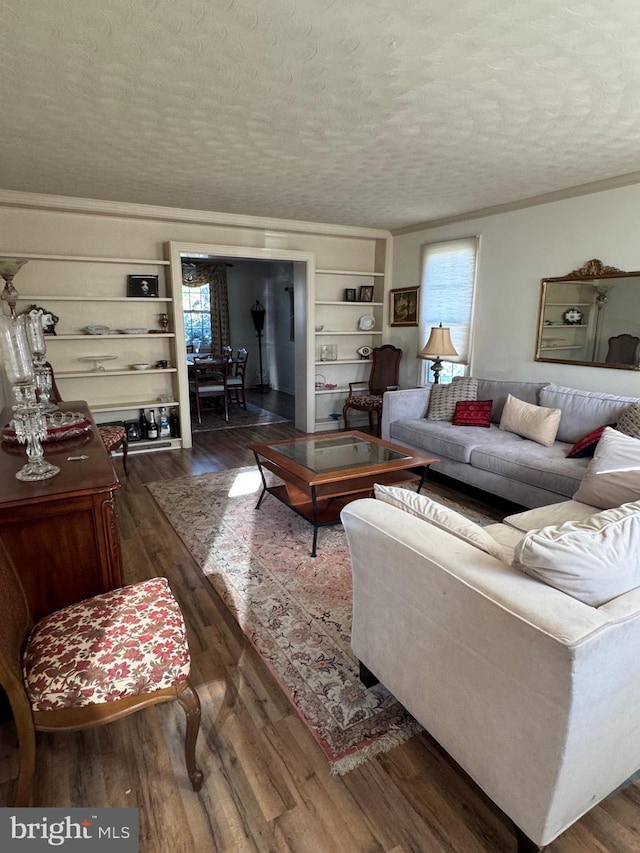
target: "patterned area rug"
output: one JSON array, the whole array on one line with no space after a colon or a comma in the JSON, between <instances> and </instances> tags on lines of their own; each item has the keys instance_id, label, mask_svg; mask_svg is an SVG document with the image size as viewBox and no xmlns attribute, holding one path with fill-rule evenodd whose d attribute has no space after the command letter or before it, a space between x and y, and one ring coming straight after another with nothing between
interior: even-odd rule
<instances>
[{"instance_id":1,"label":"patterned area rug","mask_svg":"<svg viewBox=\"0 0 640 853\"><path fill-rule=\"evenodd\" d=\"M205 411L202 415L202 424L198 424L196 416L192 416L192 433L204 432L241 427L254 426L284 422L288 419L268 411L248 402L247 411L234 405L230 408L229 421L225 423L223 412L215 411Z\"/></svg>"},{"instance_id":2,"label":"patterned area rug","mask_svg":"<svg viewBox=\"0 0 640 853\"><path fill-rule=\"evenodd\" d=\"M345 773L378 753L384 752L420 731L421 727L382 685L366 690L358 678L358 665L350 646L351 616L351 571L345 534L340 524L319 529L317 558L310 558L312 526L268 494L258 512L254 508L262 486L257 469L253 467L150 484L149 489L160 507L244 632L268 666L327 757L332 773ZM482 524L494 520L477 512L464 512ZM463 509L451 499L438 497L445 504Z\"/></svg>"}]
</instances>

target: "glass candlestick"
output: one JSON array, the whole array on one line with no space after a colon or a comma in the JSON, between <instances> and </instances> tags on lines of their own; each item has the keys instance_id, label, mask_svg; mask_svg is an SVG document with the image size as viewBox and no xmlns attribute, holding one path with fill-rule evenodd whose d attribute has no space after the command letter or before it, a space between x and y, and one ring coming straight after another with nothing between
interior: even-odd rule
<instances>
[{"instance_id":1,"label":"glass candlestick","mask_svg":"<svg viewBox=\"0 0 640 853\"><path fill-rule=\"evenodd\" d=\"M11 317L0 315L0 355L9 381L13 387L15 403L12 407L14 426L18 442L26 445L28 461L15 475L17 479L24 481L34 481L47 479L59 473L60 468L45 461L41 441L47 435L47 426L43 403L38 401L36 393L35 372L27 337L25 316Z\"/></svg>"},{"instance_id":2,"label":"glass candlestick","mask_svg":"<svg viewBox=\"0 0 640 853\"><path fill-rule=\"evenodd\" d=\"M16 305L18 298L18 293L13 283L13 279L17 273L27 261L26 259L16 259L0 258L0 275L5 281L5 286L0 296L0 298L8 304L12 318L16 316Z\"/></svg>"},{"instance_id":3,"label":"glass candlestick","mask_svg":"<svg viewBox=\"0 0 640 853\"><path fill-rule=\"evenodd\" d=\"M26 322L25 326L29 348L33 359L36 385L38 400L43 404L45 412L57 411L59 407L49 401L52 389L52 370L45 362L46 348L46 343L41 313L33 309L26 316Z\"/></svg>"}]
</instances>

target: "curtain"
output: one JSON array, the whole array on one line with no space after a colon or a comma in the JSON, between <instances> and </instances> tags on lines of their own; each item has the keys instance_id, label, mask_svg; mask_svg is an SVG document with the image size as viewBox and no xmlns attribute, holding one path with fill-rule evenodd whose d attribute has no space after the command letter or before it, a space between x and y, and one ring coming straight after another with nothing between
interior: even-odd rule
<instances>
[{"instance_id":1,"label":"curtain","mask_svg":"<svg viewBox=\"0 0 640 853\"><path fill-rule=\"evenodd\" d=\"M473 308L474 303L478 238L471 237L441 243L427 244L422 248L422 274L420 307L419 350L423 347L428 339L431 327L441 324L450 328L452 342L459 355L442 359L468 366L470 359Z\"/></svg>"},{"instance_id":2,"label":"curtain","mask_svg":"<svg viewBox=\"0 0 640 853\"><path fill-rule=\"evenodd\" d=\"M193 287L201 287L206 284L210 284L211 324L212 337L211 346L211 352L222 352L223 347L230 345L230 325L227 282L227 263L182 262L182 278L184 286Z\"/></svg>"}]
</instances>

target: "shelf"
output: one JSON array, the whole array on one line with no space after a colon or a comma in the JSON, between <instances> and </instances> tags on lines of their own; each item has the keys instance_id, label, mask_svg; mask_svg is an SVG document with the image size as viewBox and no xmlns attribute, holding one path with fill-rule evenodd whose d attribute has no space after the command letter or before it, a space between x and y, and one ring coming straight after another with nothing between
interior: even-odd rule
<instances>
[{"instance_id":1,"label":"shelf","mask_svg":"<svg viewBox=\"0 0 640 853\"><path fill-rule=\"evenodd\" d=\"M120 297L72 296L59 296L48 294L46 295L20 295L17 301L22 302L26 301L39 303L43 301L48 302L118 302L151 304L156 303L169 303L173 301L171 297L128 297L124 296Z\"/></svg>"},{"instance_id":2,"label":"shelf","mask_svg":"<svg viewBox=\"0 0 640 853\"><path fill-rule=\"evenodd\" d=\"M139 334L127 334L119 333L99 335L91 335L86 333L46 335L46 342L54 340L89 340L95 343L98 339L103 340L107 339L116 340L143 338L147 339L166 338L171 338L175 337L174 333L151 333L148 332Z\"/></svg>"},{"instance_id":3,"label":"shelf","mask_svg":"<svg viewBox=\"0 0 640 853\"><path fill-rule=\"evenodd\" d=\"M106 413L120 411L136 411L142 408L146 409L164 407L175 407L180 405L178 400L170 400L166 402L156 400L144 401L116 403L94 404L87 402L92 413Z\"/></svg>"},{"instance_id":4,"label":"shelf","mask_svg":"<svg viewBox=\"0 0 640 853\"><path fill-rule=\"evenodd\" d=\"M335 359L331 360L319 361L313 362L317 366L325 365L346 364L371 364L373 360L369 359L359 358L357 359Z\"/></svg>"},{"instance_id":5,"label":"shelf","mask_svg":"<svg viewBox=\"0 0 640 853\"><path fill-rule=\"evenodd\" d=\"M593 302L545 302L545 307L593 307Z\"/></svg>"},{"instance_id":6,"label":"shelf","mask_svg":"<svg viewBox=\"0 0 640 853\"><path fill-rule=\"evenodd\" d=\"M335 300L334 301L328 300L316 300L315 304L318 305L345 306L352 306L365 307L370 306L381 307L385 306L383 302L369 302L357 301Z\"/></svg>"},{"instance_id":7,"label":"shelf","mask_svg":"<svg viewBox=\"0 0 640 853\"><path fill-rule=\"evenodd\" d=\"M561 328L565 329L582 328L588 328L588 324L576 324L556 323L551 324L543 324L543 331L547 329L554 329Z\"/></svg>"},{"instance_id":8,"label":"shelf","mask_svg":"<svg viewBox=\"0 0 640 853\"><path fill-rule=\"evenodd\" d=\"M182 446L182 440L178 437L153 440L133 441L128 444L128 451L129 455L173 449L180 449ZM121 451L116 451L115 456L122 456Z\"/></svg>"},{"instance_id":9,"label":"shelf","mask_svg":"<svg viewBox=\"0 0 640 853\"><path fill-rule=\"evenodd\" d=\"M541 346L540 349L543 350L561 350L580 349L584 349L583 345L568 345L564 346L557 345L553 346Z\"/></svg>"},{"instance_id":10,"label":"shelf","mask_svg":"<svg viewBox=\"0 0 640 853\"><path fill-rule=\"evenodd\" d=\"M382 335L382 331L376 330L365 331L359 330L354 331L344 330L336 330L334 331L323 331L314 333L317 336L335 336L339 335L342 336L365 335Z\"/></svg>"},{"instance_id":11,"label":"shelf","mask_svg":"<svg viewBox=\"0 0 640 853\"><path fill-rule=\"evenodd\" d=\"M320 395L339 394L344 395L349 393L348 387L338 387L331 389L315 389L315 394Z\"/></svg>"},{"instance_id":12,"label":"shelf","mask_svg":"<svg viewBox=\"0 0 640 853\"><path fill-rule=\"evenodd\" d=\"M145 370L135 370L127 367L127 369L72 371L64 371L56 372L56 380L68 378L82 378L86 377L91 378L114 376L143 376L151 374L169 373L173 373L177 372L176 368L153 368Z\"/></svg>"},{"instance_id":13,"label":"shelf","mask_svg":"<svg viewBox=\"0 0 640 853\"><path fill-rule=\"evenodd\" d=\"M3 256L21 258L19 259L73 262L96 263L104 263L159 266L169 266L170 262L166 260L150 259L137 259L83 256L75 256L27 253L3 252Z\"/></svg>"},{"instance_id":14,"label":"shelf","mask_svg":"<svg viewBox=\"0 0 640 853\"><path fill-rule=\"evenodd\" d=\"M316 274L333 275L355 276L376 277L384 277L384 273L368 271L343 270L321 269L316 269Z\"/></svg>"}]
</instances>

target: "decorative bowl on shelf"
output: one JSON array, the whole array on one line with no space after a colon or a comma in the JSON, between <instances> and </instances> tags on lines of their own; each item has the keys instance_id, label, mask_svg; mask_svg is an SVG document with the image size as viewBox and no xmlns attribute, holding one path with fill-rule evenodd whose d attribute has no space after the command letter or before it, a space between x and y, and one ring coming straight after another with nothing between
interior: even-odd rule
<instances>
[{"instance_id":1,"label":"decorative bowl on shelf","mask_svg":"<svg viewBox=\"0 0 640 853\"><path fill-rule=\"evenodd\" d=\"M339 421L342 416L341 413L335 412L329 414L329 418L335 421Z\"/></svg>"},{"instance_id":2,"label":"decorative bowl on shelf","mask_svg":"<svg viewBox=\"0 0 640 853\"><path fill-rule=\"evenodd\" d=\"M147 334L147 328L140 328L136 327L134 328L127 328L119 330L123 334L135 335L140 334Z\"/></svg>"},{"instance_id":3,"label":"decorative bowl on shelf","mask_svg":"<svg viewBox=\"0 0 640 853\"><path fill-rule=\"evenodd\" d=\"M318 332L322 331L324 328L324 324L319 324L321 325L315 325L315 331Z\"/></svg>"},{"instance_id":4,"label":"decorative bowl on shelf","mask_svg":"<svg viewBox=\"0 0 640 853\"><path fill-rule=\"evenodd\" d=\"M109 334L111 330L108 326L100 325L89 325L85 327L88 334L93 335L102 335Z\"/></svg>"},{"instance_id":5,"label":"decorative bowl on shelf","mask_svg":"<svg viewBox=\"0 0 640 853\"><path fill-rule=\"evenodd\" d=\"M146 370L150 367L149 363L135 363L130 365L132 369L137 370Z\"/></svg>"},{"instance_id":6,"label":"decorative bowl on shelf","mask_svg":"<svg viewBox=\"0 0 640 853\"><path fill-rule=\"evenodd\" d=\"M332 390L336 388L338 384L334 383L325 383L323 387L326 390Z\"/></svg>"}]
</instances>

